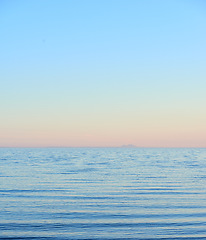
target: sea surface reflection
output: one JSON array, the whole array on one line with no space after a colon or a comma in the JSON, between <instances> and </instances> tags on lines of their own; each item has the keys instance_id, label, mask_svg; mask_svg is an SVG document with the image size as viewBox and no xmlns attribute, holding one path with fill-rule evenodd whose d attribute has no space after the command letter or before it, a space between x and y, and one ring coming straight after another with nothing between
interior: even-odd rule
<instances>
[{"instance_id":1,"label":"sea surface reflection","mask_svg":"<svg viewBox=\"0 0 206 240\"><path fill-rule=\"evenodd\" d=\"M0 148L0 239L165 239L184 239L193 240L206 239L206 149L196 149L188 148L184 149L115 148L7 148Z\"/></svg>"}]
</instances>

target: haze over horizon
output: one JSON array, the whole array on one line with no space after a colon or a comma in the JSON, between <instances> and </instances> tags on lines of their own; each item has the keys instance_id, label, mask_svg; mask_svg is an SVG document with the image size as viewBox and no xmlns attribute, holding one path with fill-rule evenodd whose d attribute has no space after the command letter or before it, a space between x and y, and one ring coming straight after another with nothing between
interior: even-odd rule
<instances>
[{"instance_id":1,"label":"haze over horizon","mask_svg":"<svg viewBox=\"0 0 206 240\"><path fill-rule=\"evenodd\" d=\"M130 144L139 147L206 147L206 70L206 2L199 0L175 0L171 1L157 0L137 1L133 0L77 1L33 0L29 1L22 0L18 1L0 1L1 48L0 67L0 84L1 88L0 101L0 147L47 147L51 146L62 147L110 147Z\"/></svg>"}]
</instances>

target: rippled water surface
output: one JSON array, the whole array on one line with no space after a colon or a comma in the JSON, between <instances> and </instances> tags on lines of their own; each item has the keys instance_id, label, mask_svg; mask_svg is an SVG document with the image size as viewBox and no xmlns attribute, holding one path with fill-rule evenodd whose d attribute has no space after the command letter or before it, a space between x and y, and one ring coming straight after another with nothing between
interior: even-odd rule
<instances>
[{"instance_id":1,"label":"rippled water surface","mask_svg":"<svg viewBox=\"0 0 206 240\"><path fill-rule=\"evenodd\" d=\"M0 239L166 239L186 239L191 240L206 239L206 149L151 149L133 148L129 149L123 148L62 148L28 149L0 148Z\"/></svg>"}]
</instances>

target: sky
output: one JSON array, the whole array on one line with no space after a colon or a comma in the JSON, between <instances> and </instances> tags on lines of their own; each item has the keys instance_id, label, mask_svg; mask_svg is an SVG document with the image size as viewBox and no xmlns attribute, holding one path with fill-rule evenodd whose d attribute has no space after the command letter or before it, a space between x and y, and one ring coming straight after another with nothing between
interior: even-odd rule
<instances>
[{"instance_id":1,"label":"sky","mask_svg":"<svg viewBox=\"0 0 206 240\"><path fill-rule=\"evenodd\" d=\"M140 147L206 147L206 2L202 0L97 0L20 0L15 1L0 0L0 147L113 147L130 144Z\"/></svg>"}]
</instances>

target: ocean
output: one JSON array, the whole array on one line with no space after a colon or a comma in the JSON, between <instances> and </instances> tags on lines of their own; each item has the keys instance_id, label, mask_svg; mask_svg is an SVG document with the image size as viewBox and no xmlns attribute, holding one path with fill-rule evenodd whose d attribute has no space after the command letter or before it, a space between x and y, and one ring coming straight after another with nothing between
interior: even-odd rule
<instances>
[{"instance_id":1,"label":"ocean","mask_svg":"<svg viewBox=\"0 0 206 240\"><path fill-rule=\"evenodd\" d=\"M206 149L202 148L66 148L0 148L0 239L46 239L50 240L77 239L93 239L106 240L110 239L179 240L195 240L206 239Z\"/></svg>"}]
</instances>

